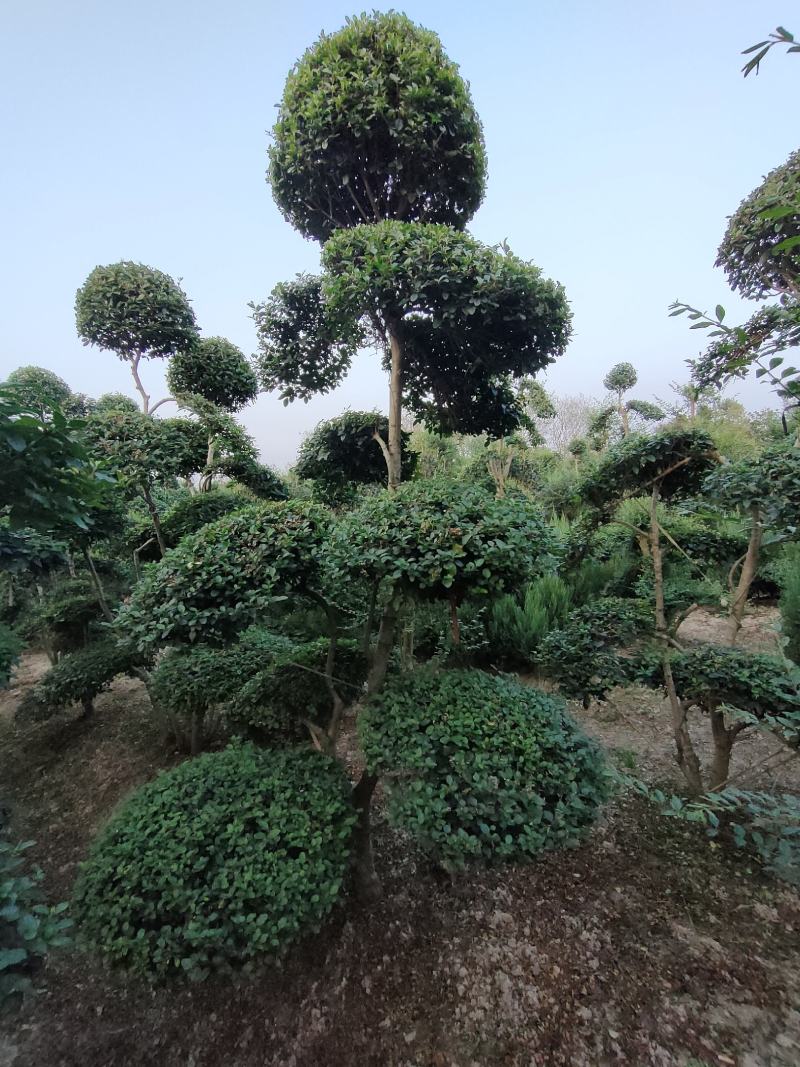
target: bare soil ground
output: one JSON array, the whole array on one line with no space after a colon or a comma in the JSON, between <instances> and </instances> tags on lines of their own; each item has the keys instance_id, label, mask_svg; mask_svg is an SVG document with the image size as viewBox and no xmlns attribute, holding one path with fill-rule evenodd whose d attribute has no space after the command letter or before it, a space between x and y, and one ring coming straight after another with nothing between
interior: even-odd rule
<instances>
[{"instance_id":1,"label":"bare soil ground","mask_svg":"<svg viewBox=\"0 0 800 1067\"><path fill-rule=\"evenodd\" d=\"M214 977L202 985L152 988L106 969L101 961L76 949L55 953L39 977L43 992L0 1020L1 1067L351 1067L599 1067L622 1064L638 1067L798 1067L800 1057L800 896L762 874L748 858L682 824L658 816L640 800L616 800L582 848L544 857L532 866L487 870L444 883L404 837L377 818L377 858L386 891L380 904L368 911L348 899L321 934L248 977ZM17 676L14 690L0 696L0 799L9 810L13 836L35 838L34 859L45 869L47 893L53 900L68 897L76 870L99 826L125 794L177 758L164 750L149 718L146 697L138 683L122 681L98 701L94 720L57 719L23 727L11 718L16 699L47 664L29 656ZM620 761L648 780L678 784L662 702L644 690L624 690L605 708L575 711ZM743 784L797 790L797 770L769 759L771 741L745 742L734 769Z\"/></svg>"}]
</instances>

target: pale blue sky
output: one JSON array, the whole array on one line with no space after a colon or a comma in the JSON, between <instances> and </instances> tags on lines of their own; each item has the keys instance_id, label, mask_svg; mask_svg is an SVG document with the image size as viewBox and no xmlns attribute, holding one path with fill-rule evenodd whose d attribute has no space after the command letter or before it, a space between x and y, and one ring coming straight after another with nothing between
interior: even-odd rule
<instances>
[{"instance_id":1,"label":"pale blue sky","mask_svg":"<svg viewBox=\"0 0 800 1067\"><path fill-rule=\"evenodd\" d=\"M700 347L684 320L667 318L667 306L675 297L742 313L712 262L727 217L763 175L796 149L800 58L773 53L757 78L742 79L740 51L781 23L800 34L799 0L673 0L659 4L628 0L441 1L393 4L437 33L469 82L484 125L489 161L488 194L470 229L485 242L507 238L515 251L564 283L575 313L575 340L545 382L556 392L602 393L602 378L613 362L629 359L640 371L639 395L666 395L669 381L687 378L683 361ZM287 71L322 29L334 30L360 8L338 1L146 0L130 3L89 0L7 0L0 18L0 203L2 207L0 378L24 362L50 367L81 392L132 391L127 371L111 354L81 347L74 332L73 293L94 265L124 258L142 261L182 278L204 333L226 335L249 353L256 347L247 301L262 299L277 281L317 266L318 246L302 240L279 215L264 180L267 137ZM337 393L286 409L270 394L243 414L268 463L288 465L304 432L345 407L385 407L387 387L376 356L364 355ZM752 408L772 403L767 388L750 383L735 390ZM163 367L155 360L144 369L155 394L163 380Z\"/></svg>"}]
</instances>

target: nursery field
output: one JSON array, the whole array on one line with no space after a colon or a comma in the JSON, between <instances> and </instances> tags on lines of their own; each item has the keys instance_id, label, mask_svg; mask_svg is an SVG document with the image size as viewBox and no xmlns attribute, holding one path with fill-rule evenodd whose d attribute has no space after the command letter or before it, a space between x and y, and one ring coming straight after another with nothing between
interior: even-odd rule
<instances>
[{"instance_id":1,"label":"nursery field","mask_svg":"<svg viewBox=\"0 0 800 1067\"><path fill-rule=\"evenodd\" d=\"M43 990L4 1026L0 1062L17 1067L149 1064L248 1067L347 1067L352 1064L428 1067L605 1064L762 1067L792 1067L800 1057L800 900L794 890L762 875L755 863L725 843L709 842L702 830L656 815L648 803L633 797L615 799L585 844L526 866L485 870L444 880L408 838L386 825L378 795L375 848L385 887L381 902L368 909L348 901L321 933L298 944L280 962L266 963L249 975L153 988L109 970L95 958L71 949L52 954L42 972ZM122 679L98 699L96 716L89 721L15 725L9 714L46 664L43 656L27 656L0 705L0 772L14 836L36 838L32 856L45 870L48 897L66 898L92 838L119 800L171 761L151 723L142 684ZM606 705L571 709L616 759L652 782L680 784L661 703L648 689L618 689ZM798 787L796 767L786 764L774 742L756 734L733 766L746 786L779 791ZM760 608L746 621L745 640L758 646L771 640L774 609ZM719 619L693 618L693 639L713 630ZM346 730L340 743L353 772L358 758Z\"/></svg>"}]
</instances>

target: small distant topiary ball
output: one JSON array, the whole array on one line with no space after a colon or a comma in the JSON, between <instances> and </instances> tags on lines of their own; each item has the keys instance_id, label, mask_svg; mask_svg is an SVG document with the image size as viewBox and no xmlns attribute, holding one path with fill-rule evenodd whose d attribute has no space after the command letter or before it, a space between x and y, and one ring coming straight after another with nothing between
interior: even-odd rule
<instances>
[{"instance_id":1,"label":"small distant topiary ball","mask_svg":"<svg viewBox=\"0 0 800 1067\"><path fill-rule=\"evenodd\" d=\"M566 714L563 700L505 677L479 671L419 669L396 677L369 703L358 724L368 765L373 773L386 774L389 819L412 834L424 849L449 868L460 868L471 862L524 861L547 850L576 844L589 827L610 790L601 751Z\"/></svg>"},{"instance_id":2,"label":"small distant topiary ball","mask_svg":"<svg viewBox=\"0 0 800 1067\"><path fill-rule=\"evenodd\" d=\"M355 818L346 779L337 762L310 749L270 751L237 744L180 764L133 794L102 832L81 872L75 889L75 913L87 941L125 968L155 978L181 971L202 979L209 969L244 964L260 955L277 953L298 937L319 927L340 895L348 864L350 837Z\"/></svg>"},{"instance_id":3,"label":"small distant topiary ball","mask_svg":"<svg viewBox=\"0 0 800 1067\"><path fill-rule=\"evenodd\" d=\"M177 353L170 362L167 374L167 383L174 394L198 394L211 402L228 411L235 411L254 400L258 392L258 382L255 372L241 350L231 342L221 337L211 337L200 340L194 349Z\"/></svg>"}]
</instances>

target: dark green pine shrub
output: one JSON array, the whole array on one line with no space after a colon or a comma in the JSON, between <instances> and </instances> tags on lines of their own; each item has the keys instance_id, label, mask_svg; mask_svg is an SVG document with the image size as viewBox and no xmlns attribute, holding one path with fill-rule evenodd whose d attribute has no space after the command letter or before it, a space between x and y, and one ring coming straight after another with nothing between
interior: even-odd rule
<instances>
[{"instance_id":1,"label":"dark green pine shrub","mask_svg":"<svg viewBox=\"0 0 800 1067\"><path fill-rule=\"evenodd\" d=\"M601 751L566 714L562 699L522 685L514 679L473 670L436 670L425 668L395 676L369 704L358 722L368 766L373 772L386 775L389 818L409 832L448 868L459 868L471 861L495 862L530 859L544 850L574 845L591 824L609 789Z\"/></svg>"},{"instance_id":2,"label":"dark green pine shrub","mask_svg":"<svg viewBox=\"0 0 800 1067\"><path fill-rule=\"evenodd\" d=\"M121 675L134 675L138 669L148 666L149 657L112 635L63 656L26 695L18 708L17 715L21 718L45 718L76 703L82 703L86 714L91 713L93 700L110 686L114 679Z\"/></svg>"},{"instance_id":3,"label":"dark green pine shrub","mask_svg":"<svg viewBox=\"0 0 800 1067\"><path fill-rule=\"evenodd\" d=\"M325 728L329 720L333 705L324 677L329 642L326 637L314 641L291 645L284 651L276 653L270 662L235 693L226 707L226 718L233 728L244 732L255 741L268 744L302 739L308 736L305 719ZM350 703L361 693L367 674L367 662L356 641L341 640L337 645L334 673L336 687L345 703Z\"/></svg>"},{"instance_id":4,"label":"dark green pine shrub","mask_svg":"<svg viewBox=\"0 0 800 1067\"><path fill-rule=\"evenodd\" d=\"M75 885L75 912L85 938L115 963L153 978L182 971L194 978L204 977L209 969L245 964L263 954L278 953L299 936L317 929L339 898L348 865L350 838L355 818L344 773L335 761L310 749L266 751L247 744L237 744L183 763L135 792L116 814L95 843Z\"/></svg>"}]
</instances>

